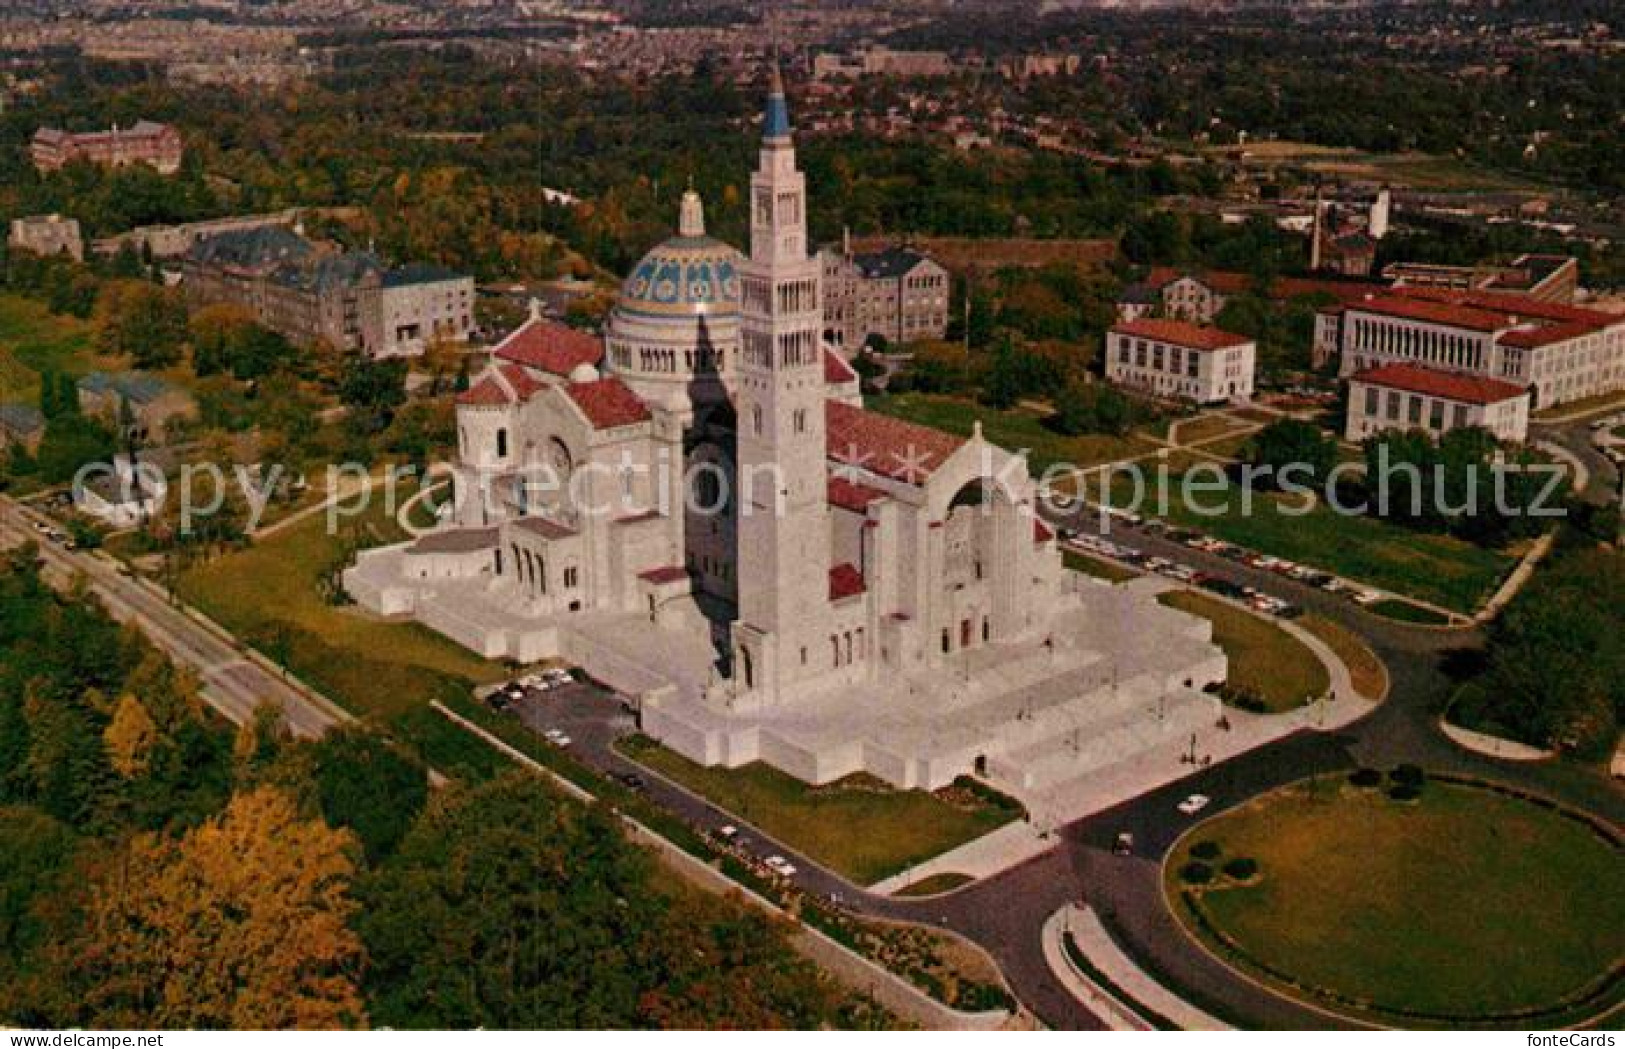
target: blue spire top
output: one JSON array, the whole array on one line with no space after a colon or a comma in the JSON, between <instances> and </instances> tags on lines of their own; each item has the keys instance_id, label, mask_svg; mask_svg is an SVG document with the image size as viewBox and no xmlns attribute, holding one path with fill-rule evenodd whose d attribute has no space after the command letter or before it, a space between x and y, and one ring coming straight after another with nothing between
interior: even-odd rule
<instances>
[{"instance_id":1,"label":"blue spire top","mask_svg":"<svg viewBox=\"0 0 1625 1049\"><path fill-rule=\"evenodd\" d=\"M770 89L764 111L763 134L765 138L775 138L788 137L791 133L791 127L781 74L776 58L771 67Z\"/></svg>"}]
</instances>

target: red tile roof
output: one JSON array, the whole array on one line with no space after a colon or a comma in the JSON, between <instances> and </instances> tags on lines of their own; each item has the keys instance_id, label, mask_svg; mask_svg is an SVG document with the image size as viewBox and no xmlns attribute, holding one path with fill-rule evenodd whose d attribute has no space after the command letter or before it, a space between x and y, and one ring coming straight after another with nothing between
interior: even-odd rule
<instances>
[{"instance_id":1,"label":"red tile roof","mask_svg":"<svg viewBox=\"0 0 1625 1049\"><path fill-rule=\"evenodd\" d=\"M500 406L528 400L532 395L544 388L543 384L532 378L523 368L510 364L504 364L486 372L483 377L468 390L458 396L455 401L461 405L484 406Z\"/></svg>"},{"instance_id":2,"label":"red tile roof","mask_svg":"<svg viewBox=\"0 0 1625 1049\"><path fill-rule=\"evenodd\" d=\"M1437 370L1410 364L1390 364L1359 372L1352 376L1351 381L1438 397L1458 402L1481 405L1495 404L1527 395L1526 389L1505 382L1467 374Z\"/></svg>"},{"instance_id":3,"label":"red tile roof","mask_svg":"<svg viewBox=\"0 0 1625 1049\"><path fill-rule=\"evenodd\" d=\"M1246 344L1253 341L1248 337L1214 328L1171 319L1142 318L1114 325L1111 330L1119 334L1152 339L1202 351L1216 351Z\"/></svg>"},{"instance_id":4,"label":"red tile roof","mask_svg":"<svg viewBox=\"0 0 1625 1049\"><path fill-rule=\"evenodd\" d=\"M1034 526L1034 540L1035 544L1042 544L1048 542L1054 538L1054 534L1050 528L1041 520L1035 517L1033 522Z\"/></svg>"},{"instance_id":5,"label":"red tile roof","mask_svg":"<svg viewBox=\"0 0 1625 1049\"><path fill-rule=\"evenodd\" d=\"M1384 287L1380 282L1356 279L1339 280L1324 278L1279 277L1270 284L1267 293L1270 298L1278 300L1320 294L1332 296L1340 301L1354 301ZM1153 267L1145 282L1158 290L1183 277L1188 277L1221 294L1228 295L1241 294L1255 287L1257 282L1249 275L1231 271L1180 270L1170 267Z\"/></svg>"},{"instance_id":6,"label":"red tile roof","mask_svg":"<svg viewBox=\"0 0 1625 1049\"><path fill-rule=\"evenodd\" d=\"M508 391L492 377L487 376L481 379L467 390L456 397L456 404L483 407L499 406L511 403L511 397Z\"/></svg>"},{"instance_id":7,"label":"red tile roof","mask_svg":"<svg viewBox=\"0 0 1625 1049\"><path fill-rule=\"evenodd\" d=\"M1525 329L1519 329L1505 333L1498 340L1499 344L1520 348L1537 348L1592 334L1599 330L1596 325L1583 322L1572 321Z\"/></svg>"},{"instance_id":8,"label":"red tile roof","mask_svg":"<svg viewBox=\"0 0 1625 1049\"><path fill-rule=\"evenodd\" d=\"M550 541L557 541L577 535L575 530L557 522L538 516L522 516L513 522L514 527Z\"/></svg>"},{"instance_id":9,"label":"red tile roof","mask_svg":"<svg viewBox=\"0 0 1625 1049\"><path fill-rule=\"evenodd\" d=\"M638 577L655 585L664 585L688 578L688 572L685 568L678 566L664 566L640 572Z\"/></svg>"},{"instance_id":10,"label":"red tile roof","mask_svg":"<svg viewBox=\"0 0 1625 1049\"><path fill-rule=\"evenodd\" d=\"M1517 293L1421 287L1401 287L1393 290L1394 296L1443 302L1515 316L1521 320L1582 323L1602 327L1625 322L1625 316L1592 309L1544 300Z\"/></svg>"},{"instance_id":11,"label":"red tile roof","mask_svg":"<svg viewBox=\"0 0 1625 1049\"><path fill-rule=\"evenodd\" d=\"M848 563L833 566L829 571L829 600L834 601L846 599L865 592L866 586L863 576L855 567Z\"/></svg>"},{"instance_id":12,"label":"red tile roof","mask_svg":"<svg viewBox=\"0 0 1625 1049\"><path fill-rule=\"evenodd\" d=\"M618 378L610 377L587 383L573 383L564 387L565 391L587 417L595 429L606 429L634 424L648 420L651 416L646 404Z\"/></svg>"},{"instance_id":13,"label":"red tile roof","mask_svg":"<svg viewBox=\"0 0 1625 1049\"><path fill-rule=\"evenodd\" d=\"M858 483L836 476L830 476L828 480L828 502L833 506L863 514L869 504L887 497L886 493L876 488Z\"/></svg>"},{"instance_id":14,"label":"red tile roof","mask_svg":"<svg viewBox=\"0 0 1625 1049\"><path fill-rule=\"evenodd\" d=\"M832 460L910 484L920 484L966 443L964 439L941 431L830 400L826 402L826 439L828 456Z\"/></svg>"},{"instance_id":15,"label":"red tile roof","mask_svg":"<svg viewBox=\"0 0 1625 1049\"><path fill-rule=\"evenodd\" d=\"M1378 296L1358 303L1351 304L1350 308L1369 313L1483 332L1492 332L1511 327L1517 321L1510 313L1502 309L1490 310L1462 304L1456 301L1444 301L1432 296L1423 297L1406 294Z\"/></svg>"},{"instance_id":16,"label":"red tile roof","mask_svg":"<svg viewBox=\"0 0 1625 1049\"><path fill-rule=\"evenodd\" d=\"M826 384L840 384L858 381L859 377L850 364L834 351L825 348L824 353L824 375Z\"/></svg>"},{"instance_id":17,"label":"red tile roof","mask_svg":"<svg viewBox=\"0 0 1625 1049\"><path fill-rule=\"evenodd\" d=\"M600 338L544 318L536 317L529 320L500 342L493 352L497 358L566 378L574 368L582 364L597 365L603 357L604 349Z\"/></svg>"}]
</instances>

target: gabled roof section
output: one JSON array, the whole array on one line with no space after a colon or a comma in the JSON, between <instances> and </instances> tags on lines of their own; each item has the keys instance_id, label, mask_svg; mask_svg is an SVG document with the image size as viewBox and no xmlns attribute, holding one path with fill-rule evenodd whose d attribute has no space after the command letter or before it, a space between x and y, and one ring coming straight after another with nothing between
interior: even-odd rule
<instances>
[{"instance_id":1,"label":"gabled roof section","mask_svg":"<svg viewBox=\"0 0 1625 1049\"><path fill-rule=\"evenodd\" d=\"M841 384L859 381L859 376L849 363L833 350L826 348L824 352L824 376L826 384Z\"/></svg>"},{"instance_id":2,"label":"gabled roof section","mask_svg":"<svg viewBox=\"0 0 1625 1049\"><path fill-rule=\"evenodd\" d=\"M581 364L598 365L605 352L600 338L539 316L533 316L499 343L492 352L496 358L562 377L568 377L572 370Z\"/></svg>"},{"instance_id":3,"label":"gabled roof section","mask_svg":"<svg viewBox=\"0 0 1625 1049\"><path fill-rule=\"evenodd\" d=\"M1410 364L1390 364L1356 373L1350 381L1442 398L1457 402L1479 405L1496 404L1526 396L1526 389L1505 382L1468 374L1433 369Z\"/></svg>"},{"instance_id":4,"label":"gabled roof section","mask_svg":"<svg viewBox=\"0 0 1625 1049\"><path fill-rule=\"evenodd\" d=\"M573 383L563 387L564 391L584 414L594 428L600 430L632 425L649 420L651 415L646 403L618 378L610 377L586 383Z\"/></svg>"},{"instance_id":5,"label":"gabled roof section","mask_svg":"<svg viewBox=\"0 0 1625 1049\"><path fill-rule=\"evenodd\" d=\"M913 485L921 484L966 443L966 439L931 428L831 400L826 402L826 434L827 454L832 461Z\"/></svg>"},{"instance_id":6,"label":"gabled roof section","mask_svg":"<svg viewBox=\"0 0 1625 1049\"><path fill-rule=\"evenodd\" d=\"M501 364L487 370L471 388L457 397L456 403L462 405L491 407L522 403L546 387L522 368L512 364Z\"/></svg>"},{"instance_id":7,"label":"gabled roof section","mask_svg":"<svg viewBox=\"0 0 1625 1049\"><path fill-rule=\"evenodd\" d=\"M1201 351L1215 351L1244 345L1254 341L1246 336L1224 331L1218 328L1198 325L1179 320L1146 318L1118 323L1110 330L1119 334L1150 339Z\"/></svg>"}]
</instances>

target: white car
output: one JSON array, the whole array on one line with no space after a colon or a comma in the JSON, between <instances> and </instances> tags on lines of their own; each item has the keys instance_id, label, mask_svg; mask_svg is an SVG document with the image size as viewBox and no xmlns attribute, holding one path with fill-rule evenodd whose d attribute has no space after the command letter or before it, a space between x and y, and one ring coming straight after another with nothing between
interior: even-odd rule
<instances>
[{"instance_id":1,"label":"white car","mask_svg":"<svg viewBox=\"0 0 1625 1049\"><path fill-rule=\"evenodd\" d=\"M1211 800L1208 796L1201 794L1192 794L1179 803L1177 807L1180 812L1187 816L1193 816L1208 806Z\"/></svg>"},{"instance_id":2,"label":"white car","mask_svg":"<svg viewBox=\"0 0 1625 1049\"><path fill-rule=\"evenodd\" d=\"M718 829L718 835L726 839L732 839L738 835L738 828L730 824L722 827Z\"/></svg>"},{"instance_id":3,"label":"white car","mask_svg":"<svg viewBox=\"0 0 1625 1049\"><path fill-rule=\"evenodd\" d=\"M552 742L561 749L570 747L573 741L568 735L561 734Z\"/></svg>"},{"instance_id":4,"label":"white car","mask_svg":"<svg viewBox=\"0 0 1625 1049\"><path fill-rule=\"evenodd\" d=\"M543 733L544 738L550 742L557 743L560 739L565 738L563 731L556 729L549 729Z\"/></svg>"},{"instance_id":5,"label":"white car","mask_svg":"<svg viewBox=\"0 0 1625 1049\"><path fill-rule=\"evenodd\" d=\"M764 862L767 867L775 873L783 877L792 877L798 870L783 857L778 855L774 855L767 858Z\"/></svg>"},{"instance_id":6,"label":"white car","mask_svg":"<svg viewBox=\"0 0 1625 1049\"><path fill-rule=\"evenodd\" d=\"M544 672L545 679L554 687L568 684L573 681L573 677L569 671L553 668Z\"/></svg>"}]
</instances>

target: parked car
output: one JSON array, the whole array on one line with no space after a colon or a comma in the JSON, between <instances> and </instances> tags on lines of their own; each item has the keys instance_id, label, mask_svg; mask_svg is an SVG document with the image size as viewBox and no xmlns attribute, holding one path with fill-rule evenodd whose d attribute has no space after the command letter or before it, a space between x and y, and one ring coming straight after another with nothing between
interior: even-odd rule
<instances>
[{"instance_id":1,"label":"parked car","mask_svg":"<svg viewBox=\"0 0 1625 1049\"><path fill-rule=\"evenodd\" d=\"M1191 794L1179 803L1177 807L1180 812L1187 816L1193 816L1207 807L1212 799L1203 794Z\"/></svg>"}]
</instances>

